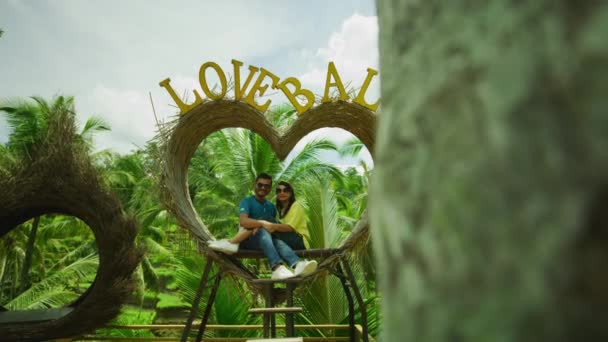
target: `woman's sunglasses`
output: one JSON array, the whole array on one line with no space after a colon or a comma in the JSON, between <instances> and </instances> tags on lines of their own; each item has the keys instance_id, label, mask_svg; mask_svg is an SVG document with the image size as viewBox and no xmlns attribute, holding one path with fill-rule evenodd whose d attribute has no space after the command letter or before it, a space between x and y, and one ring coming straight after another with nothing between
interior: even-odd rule
<instances>
[{"instance_id":1,"label":"woman's sunglasses","mask_svg":"<svg viewBox=\"0 0 608 342\"><path fill-rule=\"evenodd\" d=\"M276 192L277 194L282 193L290 193L291 191L291 189L287 188L276 188Z\"/></svg>"}]
</instances>

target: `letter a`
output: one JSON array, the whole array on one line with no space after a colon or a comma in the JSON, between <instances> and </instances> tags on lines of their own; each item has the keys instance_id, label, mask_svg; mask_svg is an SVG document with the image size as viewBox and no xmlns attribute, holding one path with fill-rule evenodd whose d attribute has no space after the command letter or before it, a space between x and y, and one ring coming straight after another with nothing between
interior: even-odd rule
<instances>
[{"instance_id":1,"label":"letter a","mask_svg":"<svg viewBox=\"0 0 608 342\"><path fill-rule=\"evenodd\" d=\"M329 88L334 86L338 88L340 95L339 100L348 100L348 95L345 90L344 86L342 82L335 66L333 62L329 62L328 66L326 82L324 96L322 99L322 103L331 102L329 95ZM332 76L335 81L331 82Z\"/></svg>"}]
</instances>

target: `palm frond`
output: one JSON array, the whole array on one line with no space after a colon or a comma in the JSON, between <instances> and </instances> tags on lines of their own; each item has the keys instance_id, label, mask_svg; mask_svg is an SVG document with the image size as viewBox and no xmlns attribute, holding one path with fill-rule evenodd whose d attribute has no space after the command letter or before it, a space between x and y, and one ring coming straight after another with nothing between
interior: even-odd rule
<instances>
[{"instance_id":1,"label":"palm frond","mask_svg":"<svg viewBox=\"0 0 608 342\"><path fill-rule=\"evenodd\" d=\"M49 298L55 298L48 293L56 293L65 292L65 280L74 277L85 280L90 281L96 273L99 261L97 254L91 254L85 257L80 258L57 272L45 278L17 296L5 305L8 308L13 310L20 309L24 309L38 307L49 304ZM64 290L60 290L63 286Z\"/></svg>"},{"instance_id":2,"label":"palm frond","mask_svg":"<svg viewBox=\"0 0 608 342\"><path fill-rule=\"evenodd\" d=\"M338 151L341 156L349 156L354 157L358 156L361 151L365 145L356 137L352 137L341 145Z\"/></svg>"},{"instance_id":3,"label":"palm frond","mask_svg":"<svg viewBox=\"0 0 608 342\"><path fill-rule=\"evenodd\" d=\"M87 150L92 150L93 146L93 138L96 133L111 130L110 125L106 121L101 118L97 117L91 117L87 119L82 130L78 136L79 141L86 146Z\"/></svg>"},{"instance_id":4,"label":"palm frond","mask_svg":"<svg viewBox=\"0 0 608 342\"><path fill-rule=\"evenodd\" d=\"M90 240L83 243L79 247L65 255L52 266L47 270L47 273L51 274L58 270L59 268L64 267L69 264L79 259L88 255L91 255L94 251L96 247L96 243L94 240Z\"/></svg>"},{"instance_id":5,"label":"palm frond","mask_svg":"<svg viewBox=\"0 0 608 342\"><path fill-rule=\"evenodd\" d=\"M283 169L278 178L293 180L294 176L295 170L301 169L301 165L313 163L321 164L317 158L320 151L326 150L327 151L337 151L337 146L328 139L323 138L313 140L307 143L298 154L285 165L283 165Z\"/></svg>"},{"instance_id":6,"label":"palm frond","mask_svg":"<svg viewBox=\"0 0 608 342\"><path fill-rule=\"evenodd\" d=\"M247 292L247 288L241 288L238 283L226 279L220 283L214 304L215 322L217 324L235 325L240 324L252 325L261 323L260 317L256 315L252 315L248 313L250 307L251 297L251 293L248 298L243 298ZM254 331L222 331L217 334L217 337L248 337L253 336L257 333Z\"/></svg>"},{"instance_id":7,"label":"palm frond","mask_svg":"<svg viewBox=\"0 0 608 342\"><path fill-rule=\"evenodd\" d=\"M111 130L110 124L102 118L93 116L87 119L83 128L80 134L83 137L89 137L96 132L107 131Z\"/></svg>"}]
</instances>

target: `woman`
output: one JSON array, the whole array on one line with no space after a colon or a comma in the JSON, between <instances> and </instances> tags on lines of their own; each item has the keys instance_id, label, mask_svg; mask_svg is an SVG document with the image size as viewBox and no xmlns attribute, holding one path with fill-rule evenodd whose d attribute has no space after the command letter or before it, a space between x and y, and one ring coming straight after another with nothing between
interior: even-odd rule
<instances>
[{"instance_id":1,"label":"woman","mask_svg":"<svg viewBox=\"0 0 608 342\"><path fill-rule=\"evenodd\" d=\"M301 204L297 202L293 188L289 183L282 181L278 183L276 190L276 207L279 214L280 224L270 224L275 226L275 235L279 238L287 243L291 247L296 250L309 248L310 234L306 222L306 215L304 209ZM291 234L284 234L286 233L293 233Z\"/></svg>"}]
</instances>

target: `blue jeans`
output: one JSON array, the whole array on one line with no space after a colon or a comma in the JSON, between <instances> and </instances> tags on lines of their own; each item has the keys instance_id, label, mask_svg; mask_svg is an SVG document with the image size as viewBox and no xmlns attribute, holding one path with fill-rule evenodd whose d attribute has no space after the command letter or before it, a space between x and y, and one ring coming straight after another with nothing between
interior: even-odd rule
<instances>
[{"instance_id":1,"label":"blue jeans","mask_svg":"<svg viewBox=\"0 0 608 342\"><path fill-rule=\"evenodd\" d=\"M268 258L271 269L282 262L283 259L288 265L293 267L299 260L299 259L292 248L300 249L304 249L303 240L298 234L291 232L277 232L273 234L262 228L260 228L256 233L240 243L240 248L255 250L262 250L265 256Z\"/></svg>"},{"instance_id":2,"label":"blue jeans","mask_svg":"<svg viewBox=\"0 0 608 342\"><path fill-rule=\"evenodd\" d=\"M302 236L294 232L275 232L271 234L275 240L279 239L278 240L286 244L294 250L301 250L305 249L304 241Z\"/></svg>"}]
</instances>

